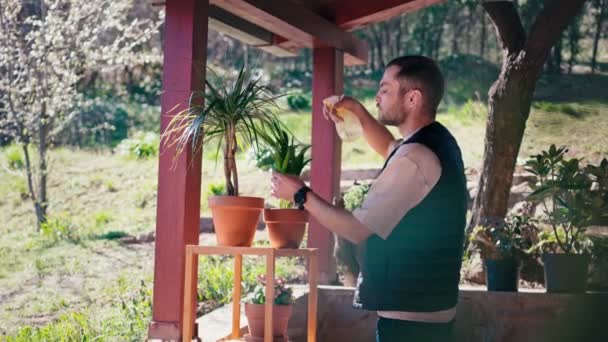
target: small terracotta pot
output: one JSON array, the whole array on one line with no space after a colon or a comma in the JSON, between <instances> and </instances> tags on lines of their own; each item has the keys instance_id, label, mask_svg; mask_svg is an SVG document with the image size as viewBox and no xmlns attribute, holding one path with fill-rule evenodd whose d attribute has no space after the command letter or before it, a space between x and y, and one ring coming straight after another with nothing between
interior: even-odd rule
<instances>
[{"instance_id":1,"label":"small terracotta pot","mask_svg":"<svg viewBox=\"0 0 608 342\"><path fill-rule=\"evenodd\" d=\"M264 206L264 199L256 197L224 196L213 196L208 199L208 204L212 211L213 221L215 229L218 245L225 246L242 246L247 247L251 246L253 241L260 214Z\"/></svg>"},{"instance_id":2,"label":"small terracotta pot","mask_svg":"<svg viewBox=\"0 0 608 342\"><path fill-rule=\"evenodd\" d=\"M264 220L268 229L270 243L273 248L290 248L295 249L299 248L305 232L308 219L308 214L306 211L297 209L264 209Z\"/></svg>"},{"instance_id":3,"label":"small terracotta pot","mask_svg":"<svg viewBox=\"0 0 608 342\"><path fill-rule=\"evenodd\" d=\"M264 332L265 304L255 304L245 303L245 312L248 322L249 333L254 338L264 338ZM292 305L273 305L273 340L287 341L287 333L288 323L292 313Z\"/></svg>"}]
</instances>

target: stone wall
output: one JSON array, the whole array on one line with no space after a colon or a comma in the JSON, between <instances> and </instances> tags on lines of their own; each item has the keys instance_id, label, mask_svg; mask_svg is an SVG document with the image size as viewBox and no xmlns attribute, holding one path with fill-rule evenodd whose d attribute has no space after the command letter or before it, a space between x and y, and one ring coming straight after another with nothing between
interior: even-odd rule
<instances>
[{"instance_id":1,"label":"stone wall","mask_svg":"<svg viewBox=\"0 0 608 342\"><path fill-rule=\"evenodd\" d=\"M535 341L593 342L608 341L608 293L589 293L576 295L566 294L549 294L538 291L524 291L516 293L488 292L481 288L461 288L457 315L454 328L454 341L478 342ZM319 290L318 342L375 342L375 325L377 317L373 312L353 309L351 305L354 288L321 286ZM307 295L298 298L294 315L290 321L289 337L295 342L306 341L305 331Z\"/></svg>"}]
</instances>

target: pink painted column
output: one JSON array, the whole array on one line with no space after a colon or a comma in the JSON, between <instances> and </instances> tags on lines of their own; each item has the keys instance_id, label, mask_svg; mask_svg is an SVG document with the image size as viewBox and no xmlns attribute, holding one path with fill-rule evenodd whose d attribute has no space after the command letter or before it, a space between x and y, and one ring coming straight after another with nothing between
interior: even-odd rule
<instances>
[{"instance_id":1,"label":"pink painted column","mask_svg":"<svg viewBox=\"0 0 608 342\"><path fill-rule=\"evenodd\" d=\"M315 192L329 202L333 202L334 197L340 196L341 145L341 141L336 132L333 123L324 119L322 111L322 99L335 94L343 94L343 53L331 47L313 48L313 69L312 96L313 108L312 119L311 186ZM333 255L334 245L334 239L332 234L315 220L311 218L308 234L308 247L319 248L319 283L332 283L336 278L336 263Z\"/></svg>"},{"instance_id":2,"label":"pink painted column","mask_svg":"<svg viewBox=\"0 0 608 342\"><path fill-rule=\"evenodd\" d=\"M190 148L186 148L173 168L174 148L164 148L161 143L159 162L156 231L153 301L153 318L148 330L149 339L180 340L181 335L185 261L185 244L198 244L200 207L201 173L201 155L192 156ZM208 0L166 0L166 12L164 46L163 92L161 96L161 132L165 130L174 112L166 113L179 104L184 108L192 91L204 89L208 24ZM197 270L197 262L193 267Z\"/></svg>"}]
</instances>

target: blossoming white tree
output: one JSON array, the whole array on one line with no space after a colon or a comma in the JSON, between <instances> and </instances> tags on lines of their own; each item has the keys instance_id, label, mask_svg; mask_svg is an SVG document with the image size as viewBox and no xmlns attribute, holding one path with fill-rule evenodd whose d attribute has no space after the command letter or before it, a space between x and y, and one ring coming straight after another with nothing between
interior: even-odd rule
<instances>
[{"instance_id":1,"label":"blossoming white tree","mask_svg":"<svg viewBox=\"0 0 608 342\"><path fill-rule=\"evenodd\" d=\"M80 113L79 109L87 104L79 86L86 75L92 71L106 73L128 65L143 62L146 43L156 31L160 21L131 19L128 12L134 7L134 0L40 0L36 1L2 0L0 7L0 134L7 136L22 148L25 163L24 174L27 181L29 196L33 202L39 228L46 219L49 200L47 190L49 157L48 152L58 134Z\"/></svg>"}]
</instances>

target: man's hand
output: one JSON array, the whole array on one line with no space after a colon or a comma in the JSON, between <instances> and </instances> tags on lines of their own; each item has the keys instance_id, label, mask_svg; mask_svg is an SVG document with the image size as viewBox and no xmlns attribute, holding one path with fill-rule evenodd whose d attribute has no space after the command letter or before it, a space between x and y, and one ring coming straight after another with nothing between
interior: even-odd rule
<instances>
[{"instance_id":1,"label":"man's hand","mask_svg":"<svg viewBox=\"0 0 608 342\"><path fill-rule=\"evenodd\" d=\"M352 112L359 117L361 107L363 107L361 103L355 99L351 97L342 95L339 99L330 110L327 106L323 105L323 114L326 120L332 120L335 124L344 121L341 117L337 115L337 108L343 108Z\"/></svg>"},{"instance_id":2,"label":"man's hand","mask_svg":"<svg viewBox=\"0 0 608 342\"><path fill-rule=\"evenodd\" d=\"M284 174L273 171L272 173L271 184L272 188L271 195L277 198L290 201L293 201L295 193L302 188L306 184L298 177Z\"/></svg>"}]
</instances>

